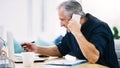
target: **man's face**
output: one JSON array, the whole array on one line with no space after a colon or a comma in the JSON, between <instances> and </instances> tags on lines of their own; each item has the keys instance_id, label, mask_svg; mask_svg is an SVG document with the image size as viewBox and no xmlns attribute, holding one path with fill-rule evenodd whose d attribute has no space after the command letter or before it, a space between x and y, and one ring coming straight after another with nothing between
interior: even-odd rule
<instances>
[{"instance_id":1,"label":"man's face","mask_svg":"<svg viewBox=\"0 0 120 68\"><path fill-rule=\"evenodd\" d=\"M63 26L69 31L67 27L68 23L71 18L69 16L65 15L65 9L64 8L60 8L58 12L59 14L59 18L61 22L60 21L61 27Z\"/></svg>"}]
</instances>

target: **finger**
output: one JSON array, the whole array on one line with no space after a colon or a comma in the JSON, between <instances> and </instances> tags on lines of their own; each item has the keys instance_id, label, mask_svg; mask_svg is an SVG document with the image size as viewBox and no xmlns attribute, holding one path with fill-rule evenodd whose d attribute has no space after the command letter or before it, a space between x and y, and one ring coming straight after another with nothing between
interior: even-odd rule
<instances>
[{"instance_id":1,"label":"finger","mask_svg":"<svg viewBox=\"0 0 120 68\"><path fill-rule=\"evenodd\" d=\"M70 31L71 27L71 21L67 26L67 27Z\"/></svg>"},{"instance_id":2,"label":"finger","mask_svg":"<svg viewBox=\"0 0 120 68\"><path fill-rule=\"evenodd\" d=\"M31 52L31 49L27 47L25 47L24 50L29 52L30 50Z\"/></svg>"},{"instance_id":3,"label":"finger","mask_svg":"<svg viewBox=\"0 0 120 68\"><path fill-rule=\"evenodd\" d=\"M22 43L21 46L24 47L28 46L30 44L26 43Z\"/></svg>"},{"instance_id":4,"label":"finger","mask_svg":"<svg viewBox=\"0 0 120 68\"><path fill-rule=\"evenodd\" d=\"M24 48L24 49L28 47L24 45L24 46L21 47Z\"/></svg>"},{"instance_id":5,"label":"finger","mask_svg":"<svg viewBox=\"0 0 120 68\"><path fill-rule=\"evenodd\" d=\"M74 20L70 20L68 23L67 27L70 27L72 25L73 21Z\"/></svg>"},{"instance_id":6,"label":"finger","mask_svg":"<svg viewBox=\"0 0 120 68\"><path fill-rule=\"evenodd\" d=\"M22 47L26 45L27 44L23 43L21 45Z\"/></svg>"},{"instance_id":7,"label":"finger","mask_svg":"<svg viewBox=\"0 0 120 68\"><path fill-rule=\"evenodd\" d=\"M21 43L21 45L27 44L29 43L23 42L25 43Z\"/></svg>"}]
</instances>

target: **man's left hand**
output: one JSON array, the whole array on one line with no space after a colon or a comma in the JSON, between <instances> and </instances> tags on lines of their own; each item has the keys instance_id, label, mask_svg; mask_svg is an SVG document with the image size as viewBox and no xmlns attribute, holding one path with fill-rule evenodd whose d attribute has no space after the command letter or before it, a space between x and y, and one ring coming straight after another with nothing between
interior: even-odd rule
<instances>
[{"instance_id":1,"label":"man's left hand","mask_svg":"<svg viewBox=\"0 0 120 68\"><path fill-rule=\"evenodd\" d=\"M80 33L81 28L81 24L80 23L76 23L78 22L72 19L69 21L69 24L67 26L70 31L73 35Z\"/></svg>"}]
</instances>

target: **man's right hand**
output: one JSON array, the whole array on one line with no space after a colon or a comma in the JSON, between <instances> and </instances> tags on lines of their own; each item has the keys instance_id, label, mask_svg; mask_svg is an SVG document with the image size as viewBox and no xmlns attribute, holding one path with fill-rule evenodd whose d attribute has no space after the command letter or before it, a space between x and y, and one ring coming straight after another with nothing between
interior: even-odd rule
<instances>
[{"instance_id":1,"label":"man's right hand","mask_svg":"<svg viewBox=\"0 0 120 68\"><path fill-rule=\"evenodd\" d=\"M22 43L21 45L23 49L29 52L33 52L37 53L38 51L38 49L39 47L33 43Z\"/></svg>"}]
</instances>

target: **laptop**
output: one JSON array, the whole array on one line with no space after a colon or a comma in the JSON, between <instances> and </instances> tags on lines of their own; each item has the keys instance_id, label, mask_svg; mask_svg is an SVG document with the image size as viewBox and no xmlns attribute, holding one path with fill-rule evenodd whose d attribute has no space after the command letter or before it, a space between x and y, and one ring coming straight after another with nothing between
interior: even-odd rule
<instances>
[{"instance_id":1,"label":"laptop","mask_svg":"<svg viewBox=\"0 0 120 68\"><path fill-rule=\"evenodd\" d=\"M15 54L14 49L13 38L13 34L11 32L7 32L7 40L8 54L8 58L12 60L17 63L22 63L23 61L22 62L22 57L21 53ZM39 57L39 54L35 54L35 57L34 62L42 62L46 60L44 59Z\"/></svg>"}]
</instances>

